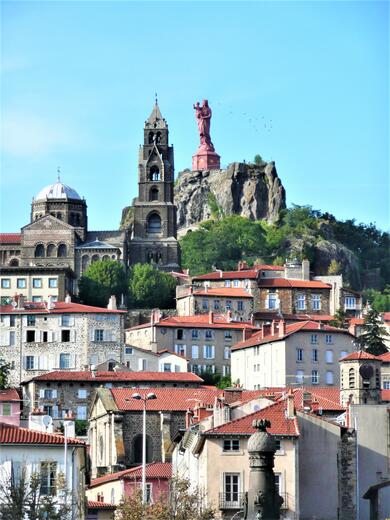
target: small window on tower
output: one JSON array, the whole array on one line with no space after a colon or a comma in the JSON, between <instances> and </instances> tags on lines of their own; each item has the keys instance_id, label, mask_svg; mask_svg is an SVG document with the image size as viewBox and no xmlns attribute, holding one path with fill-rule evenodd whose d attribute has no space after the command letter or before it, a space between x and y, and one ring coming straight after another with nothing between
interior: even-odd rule
<instances>
[{"instance_id":1,"label":"small window on tower","mask_svg":"<svg viewBox=\"0 0 390 520\"><path fill-rule=\"evenodd\" d=\"M155 181L159 181L160 179L160 174L159 169L157 165L155 165L151 167L150 172L150 180Z\"/></svg>"},{"instance_id":2,"label":"small window on tower","mask_svg":"<svg viewBox=\"0 0 390 520\"><path fill-rule=\"evenodd\" d=\"M159 191L157 187L152 187L150 191L150 195L149 200L152 201L157 201L158 199Z\"/></svg>"}]
</instances>

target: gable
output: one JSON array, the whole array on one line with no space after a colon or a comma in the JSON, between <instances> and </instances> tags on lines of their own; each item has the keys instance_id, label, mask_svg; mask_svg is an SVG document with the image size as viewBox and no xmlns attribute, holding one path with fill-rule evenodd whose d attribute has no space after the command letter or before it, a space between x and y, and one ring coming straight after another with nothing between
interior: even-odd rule
<instances>
[{"instance_id":1,"label":"gable","mask_svg":"<svg viewBox=\"0 0 390 520\"><path fill-rule=\"evenodd\" d=\"M22 228L22 235L27 232L32 231L39 231L62 230L68 230L74 234L74 228L68 224L61 220L49 214L37 220L27 225Z\"/></svg>"}]
</instances>

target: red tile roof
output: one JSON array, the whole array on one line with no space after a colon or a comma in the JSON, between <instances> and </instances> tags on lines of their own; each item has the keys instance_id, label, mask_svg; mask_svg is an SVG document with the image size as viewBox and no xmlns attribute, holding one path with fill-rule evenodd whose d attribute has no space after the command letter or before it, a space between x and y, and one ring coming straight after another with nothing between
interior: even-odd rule
<instances>
[{"instance_id":1,"label":"red tile roof","mask_svg":"<svg viewBox=\"0 0 390 520\"><path fill-rule=\"evenodd\" d=\"M16 389L12 388L8 389L0 390L0 402L20 401L21 401L21 399Z\"/></svg>"},{"instance_id":2,"label":"red tile roof","mask_svg":"<svg viewBox=\"0 0 390 520\"><path fill-rule=\"evenodd\" d=\"M381 397L382 401L390 402L390 389L383 389L381 392Z\"/></svg>"},{"instance_id":3,"label":"red tile roof","mask_svg":"<svg viewBox=\"0 0 390 520\"><path fill-rule=\"evenodd\" d=\"M115 510L117 506L113 504L96 501L88 500L88 509L110 509Z\"/></svg>"},{"instance_id":4,"label":"red tile roof","mask_svg":"<svg viewBox=\"0 0 390 520\"><path fill-rule=\"evenodd\" d=\"M217 271L209 273L202 275L197 275L193 277L193 280L215 280L238 279L257 279L259 275L259 270L249 269L251 270L233 271Z\"/></svg>"},{"instance_id":5,"label":"red tile roof","mask_svg":"<svg viewBox=\"0 0 390 520\"><path fill-rule=\"evenodd\" d=\"M360 351L356 352L353 352L350 354L340 359L340 361L353 360L376 360L380 359L378 357L364 351Z\"/></svg>"},{"instance_id":6,"label":"red tile roof","mask_svg":"<svg viewBox=\"0 0 390 520\"><path fill-rule=\"evenodd\" d=\"M390 362L390 351L388 352L387 352L381 355L377 356L378 358L382 360L382 362Z\"/></svg>"},{"instance_id":7,"label":"red tile roof","mask_svg":"<svg viewBox=\"0 0 390 520\"><path fill-rule=\"evenodd\" d=\"M0 423L0 445L7 444L22 444L45 445L64 445L64 435L45 433L22 428L12 425ZM67 444L85 446L86 444L82 441L68 437Z\"/></svg>"},{"instance_id":8,"label":"red tile roof","mask_svg":"<svg viewBox=\"0 0 390 520\"><path fill-rule=\"evenodd\" d=\"M242 288L234 288L222 287L220 288L210 288L198 290L194 290L193 294L197 296L214 296L226 297L249 298L253 298L253 296Z\"/></svg>"},{"instance_id":9,"label":"red tile roof","mask_svg":"<svg viewBox=\"0 0 390 520\"><path fill-rule=\"evenodd\" d=\"M112 371L96 371L96 377L93 376L91 371L54 371L34 377L30 380L39 381L90 381L97 382L102 381L123 382L127 381L162 382L202 383L204 381L199 376L190 372L128 372L120 371L116 372Z\"/></svg>"},{"instance_id":10,"label":"red tile roof","mask_svg":"<svg viewBox=\"0 0 390 520\"><path fill-rule=\"evenodd\" d=\"M263 339L261 331L252 335L249 339L238 343L232 346L232 350L238 350L274 341L284 340L287 337L295 333L306 331L319 333L324 332L342 333L351 335L347 330L334 327L309 320L285 325L285 334L279 336L279 332L277 329L275 334L271 334L268 327Z\"/></svg>"},{"instance_id":11,"label":"red tile roof","mask_svg":"<svg viewBox=\"0 0 390 520\"><path fill-rule=\"evenodd\" d=\"M20 244L21 242L21 234L19 233L0 233L0 243L3 244Z\"/></svg>"},{"instance_id":12,"label":"red tile roof","mask_svg":"<svg viewBox=\"0 0 390 520\"><path fill-rule=\"evenodd\" d=\"M99 477L91 481L90 488L95 487L110 481L126 479L142 479L142 466L138 466L136 467ZM154 462L146 465L146 479L168 479L172 478L172 463Z\"/></svg>"},{"instance_id":13,"label":"red tile roof","mask_svg":"<svg viewBox=\"0 0 390 520\"><path fill-rule=\"evenodd\" d=\"M106 308L97 307L79 304L78 303L54 302L54 309L48 310L44 302L25 302L24 309L18 309L11 306L13 305L4 305L0 306L0 314L51 314L74 313L97 313L122 314L127 311L115 310L110 310Z\"/></svg>"},{"instance_id":14,"label":"red tile roof","mask_svg":"<svg viewBox=\"0 0 390 520\"><path fill-rule=\"evenodd\" d=\"M201 328L205 328L210 329L214 328L231 329L241 329L249 328L253 330L257 330L257 327L253 326L251 322L239 321L230 321L223 315L213 313L212 318L212 323L210 323L210 318L209 314L205 314L190 316L174 316L163 319L156 323L155 325L159 327ZM144 324L125 329L129 331L146 328L152 325L149 323Z\"/></svg>"},{"instance_id":15,"label":"red tile roof","mask_svg":"<svg viewBox=\"0 0 390 520\"><path fill-rule=\"evenodd\" d=\"M233 435L252 435L256 431L252 426L253 420L266 419L270 420L271 426L268 431L274 435L278 435L291 436L295 437L299 435L299 430L296 418L287 418L285 413L286 407L286 401L280 401L269 406L261 410L254 412L243 417L229 422L215 428L203 432L206 436L226 434Z\"/></svg>"},{"instance_id":16,"label":"red tile roof","mask_svg":"<svg viewBox=\"0 0 390 520\"><path fill-rule=\"evenodd\" d=\"M259 288L275 287L279 287L281 288L285 287L290 288L302 288L325 289L331 290L331 285L325 283L320 281L302 280L295 279L275 278L263 278L259 280Z\"/></svg>"},{"instance_id":17,"label":"red tile roof","mask_svg":"<svg viewBox=\"0 0 390 520\"><path fill-rule=\"evenodd\" d=\"M346 409L340 405L340 391L338 387L320 387L314 386L312 387L301 387L292 389L294 394L294 401L296 409L300 409L304 406L303 397L305 396L314 411L316 411L320 408L325 411L342 411Z\"/></svg>"},{"instance_id":18,"label":"red tile roof","mask_svg":"<svg viewBox=\"0 0 390 520\"><path fill-rule=\"evenodd\" d=\"M254 312L254 319L261 320L259 319L272 320L280 320L281 318L287 321L315 321L328 322L334 319L334 316L330 315L318 314L305 314L301 313L293 314L282 313L279 311L263 311L259 312Z\"/></svg>"},{"instance_id":19,"label":"red tile roof","mask_svg":"<svg viewBox=\"0 0 390 520\"><path fill-rule=\"evenodd\" d=\"M200 403L210 406L214 404L216 397L222 395L222 390L215 388L160 388L136 389L112 388L111 392L118 409L124 411L143 411L143 401L134 399L131 397L134 392L138 393L144 396L149 393L153 392L157 398L147 402L147 410L154 411L185 411Z\"/></svg>"}]
</instances>

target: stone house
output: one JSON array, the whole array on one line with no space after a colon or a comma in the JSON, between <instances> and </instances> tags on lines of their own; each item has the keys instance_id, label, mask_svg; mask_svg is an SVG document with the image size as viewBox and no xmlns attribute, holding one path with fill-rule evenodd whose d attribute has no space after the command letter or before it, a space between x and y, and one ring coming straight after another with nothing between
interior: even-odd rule
<instances>
[{"instance_id":1,"label":"stone house","mask_svg":"<svg viewBox=\"0 0 390 520\"><path fill-rule=\"evenodd\" d=\"M146 388L150 387L191 388L197 388L202 384L203 380L194 374L185 372L143 372L105 371L87 370L85 371L55 371L40 375L22 383L23 393L25 399L24 416L36 408L43 411L57 422L70 414L78 420L87 420L89 407L93 400L95 391L100 388Z\"/></svg>"},{"instance_id":2,"label":"stone house","mask_svg":"<svg viewBox=\"0 0 390 520\"><path fill-rule=\"evenodd\" d=\"M92 449L90 454L93 478L125 469L132 466L139 465L142 461L142 443L143 401L131 398L134 390L127 388L98 388L91 405L89 417L89 443ZM187 413L190 408L195 408L198 402L210 408L221 391L213 387L201 387L197 388L154 388L137 390L143 397L147 394L152 392L156 395L156 399L147 401L146 426L146 462L170 462L170 448L171 442L178 432L185 427Z\"/></svg>"},{"instance_id":3,"label":"stone house","mask_svg":"<svg viewBox=\"0 0 390 520\"><path fill-rule=\"evenodd\" d=\"M258 329L249 322L232 320L230 315L226 316L211 312L207 314L192 316L173 316L161 320L158 314L153 314L150 323L136 326L126 330L126 345L140 347L155 352L166 349L187 358L190 364L190 370L195 373L200 373L204 371L209 371L213 373L219 373L224 376L230 374L230 354L231 346Z\"/></svg>"},{"instance_id":4,"label":"stone house","mask_svg":"<svg viewBox=\"0 0 390 520\"><path fill-rule=\"evenodd\" d=\"M29 378L55 370L80 370L92 364L97 364L111 358L120 361L122 353L124 322L124 311L89 306L73 303L68 300L64 302L34 303L24 301L22 296L11 305L0 306L0 339L2 355L11 365L11 384L16 385Z\"/></svg>"},{"instance_id":5,"label":"stone house","mask_svg":"<svg viewBox=\"0 0 390 520\"><path fill-rule=\"evenodd\" d=\"M246 389L257 389L267 387L282 387L295 384L306 384L326 386L339 386L339 373L338 360L355 350L353 341L354 337L347 331L312 321L302 321L287 325L283 320L278 322L274 321L270 326L263 326L261 331L253 335L248 339L232 346L231 373L232 381L239 381Z\"/></svg>"},{"instance_id":6,"label":"stone house","mask_svg":"<svg viewBox=\"0 0 390 520\"><path fill-rule=\"evenodd\" d=\"M381 380L382 388L384 391L388 391L389 396L390 398L390 352L386 352L388 353L383 354L377 357L381 360Z\"/></svg>"},{"instance_id":7,"label":"stone house","mask_svg":"<svg viewBox=\"0 0 390 520\"><path fill-rule=\"evenodd\" d=\"M102 502L106 501L116 505L120 504L122 500L140 490L142 483L142 466L139 466L110 474L105 475L92 480L86 491L88 500ZM166 499L169 495L169 482L172 476L172 464L169 462L152 462L146 465L146 499L148 503L152 503L162 499Z\"/></svg>"},{"instance_id":8,"label":"stone house","mask_svg":"<svg viewBox=\"0 0 390 520\"><path fill-rule=\"evenodd\" d=\"M134 346L125 345L124 350L123 361L127 368L136 371L163 372L187 372L188 368L188 360L183 356L170 351L167 349L156 352L146 349Z\"/></svg>"},{"instance_id":9,"label":"stone house","mask_svg":"<svg viewBox=\"0 0 390 520\"><path fill-rule=\"evenodd\" d=\"M0 495L6 492L6 484L12 476L17 477L23 469L26 473L28 483L33 472L39 475L41 483L40 491L42 495L49 495L57 497L60 501L64 499L64 492L58 488L58 478L61 474L65 476L65 480L68 489L67 496L68 503L71 508L72 517L81 520L85 519L86 502L85 497L85 485L88 479L87 469L88 465L87 456L87 447L85 443L79 440L71 438L67 438L67 451L64 450L64 436L60 435L35 431L7 424L0 423ZM66 455L66 467L63 461Z\"/></svg>"},{"instance_id":10,"label":"stone house","mask_svg":"<svg viewBox=\"0 0 390 520\"><path fill-rule=\"evenodd\" d=\"M0 390L0 423L13 425L18 426L20 425L21 405L21 399L19 394L17 390L13 388L8 389Z\"/></svg>"}]
</instances>

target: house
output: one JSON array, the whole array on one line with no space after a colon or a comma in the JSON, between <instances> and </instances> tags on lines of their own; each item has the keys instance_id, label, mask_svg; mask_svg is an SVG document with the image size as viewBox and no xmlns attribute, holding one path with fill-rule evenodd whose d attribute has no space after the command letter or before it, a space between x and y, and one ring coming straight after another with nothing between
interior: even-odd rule
<instances>
[{"instance_id":1,"label":"house","mask_svg":"<svg viewBox=\"0 0 390 520\"><path fill-rule=\"evenodd\" d=\"M0 390L0 423L13 425L18 426L20 425L21 403L22 401L19 394L17 390L13 388L8 389Z\"/></svg>"},{"instance_id":2,"label":"house","mask_svg":"<svg viewBox=\"0 0 390 520\"><path fill-rule=\"evenodd\" d=\"M188 361L184 356L175 353L166 349L156 352L143 348L132 345L125 345L123 358L125 364L130 370L139 371L164 372L187 372L188 366Z\"/></svg>"},{"instance_id":3,"label":"house","mask_svg":"<svg viewBox=\"0 0 390 520\"><path fill-rule=\"evenodd\" d=\"M55 371L40 375L22 383L23 393L26 398L25 414L34 409L42 410L56 420L62 419L70 414L78 420L88 420L88 409L93 399L95 390L102 387L111 388L137 388L160 387L183 388L198 388L204 381L195 374L184 372L145 372L105 371L87 370L85 371Z\"/></svg>"},{"instance_id":4,"label":"house","mask_svg":"<svg viewBox=\"0 0 390 520\"><path fill-rule=\"evenodd\" d=\"M325 325L320 322L310 321L302 321L287 325L282 319L279 323L274 320L270 326L263 326L260 332L255 333L248 339L232 346L231 374L233 381L237 381L248 389L255 389L267 387L288 386L294 384L302 384L339 386L339 375L338 360L354 350L353 337L348 331Z\"/></svg>"},{"instance_id":5,"label":"house","mask_svg":"<svg viewBox=\"0 0 390 520\"><path fill-rule=\"evenodd\" d=\"M11 365L10 382L15 385L32 377L54 370L80 370L91 365L95 365L110 358L120 361L122 356L123 348L124 312L113 308L109 309L78 304L70 301L41 303L25 302L23 297L19 296L13 300L12 304L0 306L0 339L2 354Z\"/></svg>"},{"instance_id":6,"label":"house","mask_svg":"<svg viewBox=\"0 0 390 520\"><path fill-rule=\"evenodd\" d=\"M217 372L225 376L230 374L230 347L258 329L249 322L239 321L233 321L230 315L215 314L211 311L207 314L192 316L176 316L160 319L159 314L153 314L150 323L136 326L126 330L126 344L139 347L156 352L163 350L167 350L183 356L189 360L191 372L198 373L204 371Z\"/></svg>"},{"instance_id":7,"label":"house","mask_svg":"<svg viewBox=\"0 0 390 520\"><path fill-rule=\"evenodd\" d=\"M101 502L108 501L112 504L119 505L122 500L132 495L137 491L141 489L142 481L142 465L118 472L109 474L93 479L87 489L86 493L89 500ZM162 499L167 499L169 492L169 482L172 476L172 464L167 462L153 462L146 465L146 499L148 503L152 503Z\"/></svg>"},{"instance_id":8,"label":"house","mask_svg":"<svg viewBox=\"0 0 390 520\"><path fill-rule=\"evenodd\" d=\"M58 487L58 479L62 474L67 485L67 501L72 513L72 517L81 520L85 520L85 485L88 478L87 446L84 442L71 438L67 438L67 449L65 449L65 436L31 430L8 424L0 423L0 477L1 481L0 494L6 492L7 484L12 476L21 475L20 471L25 471L28 482L33 474L37 474L41 480L40 492L42 496L50 495L55 497L60 501L64 500L64 491Z\"/></svg>"},{"instance_id":9,"label":"house","mask_svg":"<svg viewBox=\"0 0 390 520\"><path fill-rule=\"evenodd\" d=\"M105 503L100 501L96 501L88 500L88 507L86 520L114 520L116 507L115 505L109 503Z\"/></svg>"}]
</instances>

